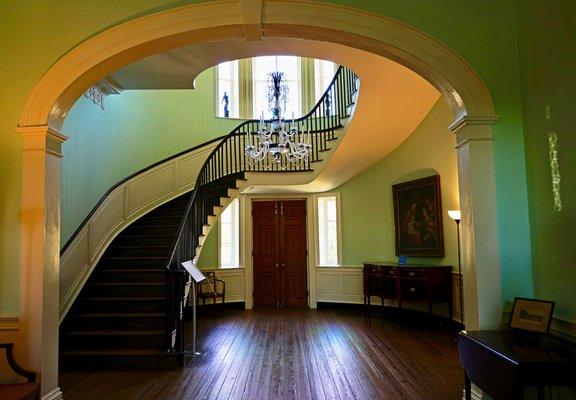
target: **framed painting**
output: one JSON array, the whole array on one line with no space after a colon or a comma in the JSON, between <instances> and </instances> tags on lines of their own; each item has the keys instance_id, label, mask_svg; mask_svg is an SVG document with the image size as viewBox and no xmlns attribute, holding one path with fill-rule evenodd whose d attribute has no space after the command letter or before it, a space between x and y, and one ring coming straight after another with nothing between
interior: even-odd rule
<instances>
[{"instance_id":1,"label":"framed painting","mask_svg":"<svg viewBox=\"0 0 576 400\"><path fill-rule=\"evenodd\" d=\"M555 304L555 302L535 299L516 297L514 303L509 324L510 328L520 330L548 334Z\"/></svg>"},{"instance_id":2,"label":"framed painting","mask_svg":"<svg viewBox=\"0 0 576 400\"><path fill-rule=\"evenodd\" d=\"M438 174L437 175L393 185L393 197L394 207L396 255L438 257L444 257L444 251L440 186L440 178Z\"/></svg>"}]
</instances>

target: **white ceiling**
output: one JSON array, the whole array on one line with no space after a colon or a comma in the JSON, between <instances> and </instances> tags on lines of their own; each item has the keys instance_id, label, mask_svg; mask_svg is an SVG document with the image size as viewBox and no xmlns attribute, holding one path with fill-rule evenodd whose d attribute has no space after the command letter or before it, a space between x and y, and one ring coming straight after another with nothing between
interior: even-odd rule
<instances>
[{"instance_id":1,"label":"white ceiling","mask_svg":"<svg viewBox=\"0 0 576 400\"><path fill-rule=\"evenodd\" d=\"M238 39L193 45L175 49L142 59L114 73L111 77L124 89L181 89L193 87L193 80L204 70L224 61L271 54L292 55L329 60L353 69L359 76L361 81L360 94L354 117L341 144L325 168L312 183L293 188L297 191L319 192L333 189L380 160L402 143L415 129L440 97L439 92L423 78L399 64L377 55L332 43L286 38L265 38L261 41L248 42L243 39ZM274 188L259 188L258 191L274 190Z\"/></svg>"}]
</instances>

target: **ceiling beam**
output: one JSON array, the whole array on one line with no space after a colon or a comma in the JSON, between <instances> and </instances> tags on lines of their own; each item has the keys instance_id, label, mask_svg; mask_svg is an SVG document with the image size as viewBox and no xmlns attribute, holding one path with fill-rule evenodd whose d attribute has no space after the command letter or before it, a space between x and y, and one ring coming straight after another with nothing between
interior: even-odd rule
<instances>
[{"instance_id":1,"label":"ceiling beam","mask_svg":"<svg viewBox=\"0 0 576 400\"><path fill-rule=\"evenodd\" d=\"M263 36L262 31L262 12L263 0L240 0L240 6L244 35L247 41L261 41Z\"/></svg>"}]
</instances>

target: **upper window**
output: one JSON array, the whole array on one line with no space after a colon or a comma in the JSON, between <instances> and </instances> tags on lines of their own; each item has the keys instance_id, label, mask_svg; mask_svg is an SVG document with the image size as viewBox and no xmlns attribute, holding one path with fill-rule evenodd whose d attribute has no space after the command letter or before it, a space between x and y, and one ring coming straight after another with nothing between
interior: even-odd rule
<instances>
[{"instance_id":1,"label":"upper window","mask_svg":"<svg viewBox=\"0 0 576 400\"><path fill-rule=\"evenodd\" d=\"M288 119L297 118L307 113L314 104L309 104L313 101L317 102L326 89L333 78L336 71L337 65L329 61L308 59L292 56L263 56L244 60L225 62L218 65L216 72L217 97L216 102L217 116L238 118L257 119L264 113L265 118L271 118L267 96L268 74L277 70L284 72L288 91L288 96L283 118Z\"/></svg>"},{"instance_id":2,"label":"upper window","mask_svg":"<svg viewBox=\"0 0 576 400\"><path fill-rule=\"evenodd\" d=\"M238 268L240 265L240 244L239 211L239 199L234 199L226 208L222 213L220 217L219 242L220 250L220 268Z\"/></svg>"},{"instance_id":3,"label":"upper window","mask_svg":"<svg viewBox=\"0 0 576 400\"><path fill-rule=\"evenodd\" d=\"M333 195L329 196L317 197L318 249L319 266L339 266L339 237L337 196Z\"/></svg>"},{"instance_id":4,"label":"upper window","mask_svg":"<svg viewBox=\"0 0 576 400\"><path fill-rule=\"evenodd\" d=\"M238 61L232 61L219 64L217 68L218 84L218 116L223 117L239 117L239 104L238 75L239 71L238 66Z\"/></svg>"},{"instance_id":5,"label":"upper window","mask_svg":"<svg viewBox=\"0 0 576 400\"><path fill-rule=\"evenodd\" d=\"M252 59L253 83L253 116L259 116L264 113L264 119L271 119L272 115L269 109L267 96L268 88L268 77L270 73L277 71L282 71L285 75L285 82L288 87L288 96L284 113L283 118L287 119L291 119L293 115L297 117L301 116L300 69L299 57L287 56L265 56Z\"/></svg>"}]
</instances>

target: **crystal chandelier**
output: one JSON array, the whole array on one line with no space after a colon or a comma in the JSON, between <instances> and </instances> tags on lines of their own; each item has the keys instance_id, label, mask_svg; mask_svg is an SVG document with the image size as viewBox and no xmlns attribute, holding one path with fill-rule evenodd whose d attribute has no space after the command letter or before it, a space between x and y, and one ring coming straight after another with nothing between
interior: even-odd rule
<instances>
[{"instance_id":1,"label":"crystal chandelier","mask_svg":"<svg viewBox=\"0 0 576 400\"><path fill-rule=\"evenodd\" d=\"M283 169L287 168L288 164L293 164L307 159L312 149L310 131L306 134L298 129L293 116L291 126L286 130L286 124L281 117L285 109L288 95L288 87L285 81L285 73L278 71L276 58L276 71L269 73L268 78L268 91L267 96L269 108L273 117L269 131L265 124L263 112L256 134L248 133L248 143L245 149L245 153L251 163L260 162L268 159L274 162Z\"/></svg>"}]
</instances>

